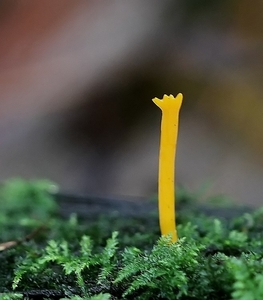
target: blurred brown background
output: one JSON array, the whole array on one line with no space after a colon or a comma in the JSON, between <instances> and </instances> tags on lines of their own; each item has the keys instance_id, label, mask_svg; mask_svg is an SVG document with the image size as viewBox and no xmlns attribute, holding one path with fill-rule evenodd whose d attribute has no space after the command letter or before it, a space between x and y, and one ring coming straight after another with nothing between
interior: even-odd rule
<instances>
[{"instance_id":1,"label":"blurred brown background","mask_svg":"<svg viewBox=\"0 0 263 300\"><path fill-rule=\"evenodd\" d=\"M163 1L151 0L118 1L80 0L9 0L0 2L0 181L15 176L30 178L48 178L60 184L63 190L87 194L149 196L157 192L160 111L151 101L152 97L183 92L184 100L181 116L177 157L177 182L193 191L205 185L209 186L208 194L225 194L240 202L258 205L263 204L263 98L263 2L258 0L252 3L247 0L198 0Z\"/></svg>"}]
</instances>

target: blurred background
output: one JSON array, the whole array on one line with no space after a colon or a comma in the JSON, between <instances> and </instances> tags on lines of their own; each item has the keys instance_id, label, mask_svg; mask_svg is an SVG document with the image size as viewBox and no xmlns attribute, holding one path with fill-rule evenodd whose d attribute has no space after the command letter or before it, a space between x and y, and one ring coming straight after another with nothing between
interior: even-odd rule
<instances>
[{"instance_id":1,"label":"blurred background","mask_svg":"<svg viewBox=\"0 0 263 300\"><path fill-rule=\"evenodd\" d=\"M58 183L62 190L81 194L138 196L149 197L157 192L158 160L161 112L152 102L151 98L181 92L185 95L181 112L177 159L177 183L193 191L205 188L208 194L225 194L238 202L262 206L263 184L263 34L262 1L255 0L252 6L250 0L162 0L105 1L93 0L10 0L0 2L0 181L12 177L37 178L48 178Z\"/></svg>"}]
</instances>

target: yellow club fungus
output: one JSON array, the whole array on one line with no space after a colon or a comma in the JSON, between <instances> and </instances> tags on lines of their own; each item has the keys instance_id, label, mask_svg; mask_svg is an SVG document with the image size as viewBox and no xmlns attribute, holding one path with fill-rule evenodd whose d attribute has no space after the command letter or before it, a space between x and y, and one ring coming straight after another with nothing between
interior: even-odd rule
<instances>
[{"instance_id":1,"label":"yellow club fungus","mask_svg":"<svg viewBox=\"0 0 263 300\"><path fill-rule=\"evenodd\" d=\"M159 162L158 198L159 208L159 220L161 232L162 235L171 235L173 243L178 240L176 227L175 214L175 189L174 185L175 169L175 160L177 141L179 117L179 113L182 102L183 96L180 92L175 98L173 95L164 95L162 99L154 98L153 101L162 111L161 132Z\"/></svg>"}]
</instances>

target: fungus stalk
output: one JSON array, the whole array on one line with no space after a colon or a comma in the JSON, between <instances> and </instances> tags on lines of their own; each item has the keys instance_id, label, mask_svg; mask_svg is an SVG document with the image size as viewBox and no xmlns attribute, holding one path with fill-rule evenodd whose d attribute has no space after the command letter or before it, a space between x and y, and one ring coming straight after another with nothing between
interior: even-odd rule
<instances>
[{"instance_id":1,"label":"fungus stalk","mask_svg":"<svg viewBox=\"0 0 263 300\"><path fill-rule=\"evenodd\" d=\"M179 113L183 97L180 92L176 97L164 95L163 99L154 98L153 101L162 111L161 131L160 145L159 164L158 195L159 215L160 230L162 235L171 235L172 241L175 242L178 240L176 227L175 214L175 188L174 184L175 180L175 161L178 129Z\"/></svg>"}]
</instances>

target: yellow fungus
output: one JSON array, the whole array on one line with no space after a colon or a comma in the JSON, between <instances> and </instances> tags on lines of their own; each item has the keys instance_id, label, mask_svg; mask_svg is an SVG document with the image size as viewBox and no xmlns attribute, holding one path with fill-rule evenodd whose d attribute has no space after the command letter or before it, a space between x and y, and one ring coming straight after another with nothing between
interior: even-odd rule
<instances>
[{"instance_id":1,"label":"yellow fungus","mask_svg":"<svg viewBox=\"0 0 263 300\"><path fill-rule=\"evenodd\" d=\"M178 131L179 115L180 108L182 103L183 96L180 92L175 98L173 95L164 95L162 99L154 98L153 101L162 111L161 132L160 146L159 163L158 195L159 211L159 220L161 232L162 235L166 235L170 234L174 243L178 240L176 227L175 214L175 189L174 185L175 169L175 160L177 140Z\"/></svg>"}]
</instances>

